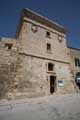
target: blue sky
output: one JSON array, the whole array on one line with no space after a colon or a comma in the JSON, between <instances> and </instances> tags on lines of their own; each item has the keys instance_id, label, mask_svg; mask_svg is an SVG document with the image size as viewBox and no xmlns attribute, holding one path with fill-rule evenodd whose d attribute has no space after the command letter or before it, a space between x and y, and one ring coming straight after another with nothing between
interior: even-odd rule
<instances>
[{"instance_id":1,"label":"blue sky","mask_svg":"<svg viewBox=\"0 0 80 120\"><path fill-rule=\"evenodd\" d=\"M67 36L67 42L68 46L74 47L76 48L80 48L80 0L0 0L0 38L3 37L12 37L12 39L15 35L16 28L18 24L20 13L22 9L23 8L27 8L31 9L36 12L40 13L42 15L63 26L68 29Z\"/></svg>"}]
</instances>

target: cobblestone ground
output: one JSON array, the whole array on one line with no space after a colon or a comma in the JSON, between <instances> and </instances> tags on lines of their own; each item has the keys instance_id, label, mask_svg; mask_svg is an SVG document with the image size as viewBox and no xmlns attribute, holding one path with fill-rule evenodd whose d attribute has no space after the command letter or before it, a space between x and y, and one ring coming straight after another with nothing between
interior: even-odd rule
<instances>
[{"instance_id":1,"label":"cobblestone ground","mask_svg":"<svg viewBox=\"0 0 80 120\"><path fill-rule=\"evenodd\" d=\"M39 98L27 100L13 101L7 102L9 103L5 102L0 103L0 120L80 120L80 94L68 94L70 95L66 94L68 95L64 95L58 96L54 95L49 97Z\"/></svg>"}]
</instances>

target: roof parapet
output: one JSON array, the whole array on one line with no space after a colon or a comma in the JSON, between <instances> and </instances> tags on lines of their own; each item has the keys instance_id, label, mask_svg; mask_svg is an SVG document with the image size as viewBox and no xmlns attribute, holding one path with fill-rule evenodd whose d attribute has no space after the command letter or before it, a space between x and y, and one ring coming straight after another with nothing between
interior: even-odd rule
<instances>
[{"instance_id":1,"label":"roof parapet","mask_svg":"<svg viewBox=\"0 0 80 120\"><path fill-rule=\"evenodd\" d=\"M16 33L16 37L17 37L20 31L21 26L24 20L24 17L27 17L40 23L47 26L48 27L60 32L61 33L65 34L67 31L67 29L66 29L62 26L52 21L45 17L44 17L41 15L29 9L25 8L24 10L23 8L21 15L19 23L17 29Z\"/></svg>"}]
</instances>

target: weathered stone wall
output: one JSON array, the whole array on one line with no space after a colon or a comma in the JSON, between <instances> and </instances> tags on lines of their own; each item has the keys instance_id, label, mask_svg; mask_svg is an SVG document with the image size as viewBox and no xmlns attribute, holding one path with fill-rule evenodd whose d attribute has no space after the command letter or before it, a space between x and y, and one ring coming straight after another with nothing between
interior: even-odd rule
<instances>
[{"instance_id":1,"label":"weathered stone wall","mask_svg":"<svg viewBox=\"0 0 80 120\"><path fill-rule=\"evenodd\" d=\"M18 54L17 56L18 53L14 51L6 50L7 49L3 47L1 43L0 44L0 99L3 98L7 98L8 97L8 93L11 89L12 91L13 80L14 82L15 76L15 69L17 61L17 58Z\"/></svg>"},{"instance_id":2,"label":"weathered stone wall","mask_svg":"<svg viewBox=\"0 0 80 120\"><path fill-rule=\"evenodd\" d=\"M13 99L17 98L32 97L36 97L41 96L50 95L50 75L55 75L56 77L56 94L70 93L72 90L72 92L74 91L74 87L71 82L70 69L68 64L61 63L53 61L52 61L45 59L37 58L32 56L28 56L25 54L21 53L21 50L20 52L16 46L16 52L14 49L8 50L8 49L6 50L1 44L0 49L0 99ZM47 66L49 62L52 62L54 65L54 71L52 73L48 72L48 68ZM64 85L63 87L59 87L58 84L58 80L62 80L64 81Z\"/></svg>"},{"instance_id":3,"label":"weathered stone wall","mask_svg":"<svg viewBox=\"0 0 80 120\"><path fill-rule=\"evenodd\" d=\"M71 71L70 64L58 63L56 63L55 68L56 66L57 80L57 81L62 80L63 82L63 86L61 87L60 88L58 83L57 82L57 86L58 90L57 88L57 93L61 94L70 93L76 92L75 87L73 83L73 77Z\"/></svg>"},{"instance_id":4,"label":"weathered stone wall","mask_svg":"<svg viewBox=\"0 0 80 120\"><path fill-rule=\"evenodd\" d=\"M18 40L20 44L21 48L21 52L25 54L25 60L23 61L31 61L30 63L26 63L25 65L25 69L29 69L31 65L32 66L36 66L34 68L29 70L31 72L32 76L30 79L32 81L39 82L40 85L37 85L37 82L35 88L38 87L38 90L44 89L42 91L48 95L49 93L50 95L50 75L54 75L55 72L56 74L56 93L66 93L75 92L75 90L73 82L73 77L71 72L70 63L70 57L69 52L66 45L66 40L65 35L56 31L41 24L27 18L25 19L29 21L27 23L27 21L23 23L22 30L21 28L20 34ZM48 62L53 62L55 69L54 73L47 73L47 68L45 67ZM31 29L31 28L34 23L37 27L38 30L35 34ZM47 43L50 43L51 45L51 53L48 53L47 50ZM64 87L59 87L58 84L58 80L63 80L64 85L62 86ZM50 38L47 38L46 35L46 31L52 31L51 34ZM58 38L60 34L61 37L62 35L62 42L59 42ZM40 87L43 82L43 87L40 88ZM34 62L33 63L33 58L36 61ZM33 73L35 73L36 76L35 77ZM49 80L47 82L47 76ZM27 76L27 72L26 70L26 74ZM28 76L24 77L27 78ZM33 56L35 57L30 57ZM40 77L37 76L39 75ZM37 64L38 62L38 66ZM37 74L36 72L37 70ZM41 66L43 67L40 67ZM40 72L41 71L43 72Z\"/></svg>"},{"instance_id":5,"label":"weathered stone wall","mask_svg":"<svg viewBox=\"0 0 80 120\"><path fill-rule=\"evenodd\" d=\"M22 75L23 73L23 78L21 86L22 84L23 86L23 92L22 94L29 97L36 96L40 96L44 95L48 92L47 87L48 89L47 85L48 86L46 79L45 64L44 66L45 62L44 64L43 60L37 59L34 57L22 55L23 57L23 64L22 62L23 66L23 71Z\"/></svg>"},{"instance_id":6,"label":"weathered stone wall","mask_svg":"<svg viewBox=\"0 0 80 120\"><path fill-rule=\"evenodd\" d=\"M27 18L26 18L29 22L30 20L30 23L26 22L24 22L20 33L19 36L18 40L20 41L21 45L22 49L23 47L23 52L25 52L25 53L37 56L39 56L52 59L65 62L69 62L69 58L67 54L68 50L67 52L66 40L66 36L65 35L54 30L50 28L46 27L46 26L34 21L35 20L31 20ZM34 33L31 29L32 29L32 26L34 23L37 27L38 31ZM51 45L51 53L48 53L47 50L47 43L50 43ZM46 32L49 31L50 31L51 36L50 38L46 37ZM60 34L61 37L62 35L62 42L59 42L58 38Z\"/></svg>"},{"instance_id":7,"label":"weathered stone wall","mask_svg":"<svg viewBox=\"0 0 80 120\"><path fill-rule=\"evenodd\" d=\"M35 91L33 94L33 96L36 96L38 93L39 97L41 95L49 95L50 93L50 75L55 75L56 77L56 94L60 94L67 93L75 92L75 88L73 82L73 77L71 72L70 63L69 65L70 59L70 57L69 52L66 45L66 39L64 34L60 33L59 32L47 27L46 26L34 21L27 18L24 18L29 22L24 22L21 30L19 36L18 40L20 44L21 51L20 51L23 55L21 56L25 56L23 58L23 75L23 83L28 80L29 81L32 83L33 91ZM53 63L55 67L55 71L53 73L49 73L47 70L46 66L49 62L53 62ZM34 23L37 27L38 30L35 34L31 29L31 28ZM47 43L50 43L51 45L51 53L48 53L47 50ZM62 86L64 87L59 87L58 84L58 80L62 80L64 85ZM27 87L25 87L25 92L24 94L28 96L28 95L31 96L32 92L31 90L30 95L27 91ZM50 31L51 34L50 38L46 37L46 31ZM58 38L60 34L61 37L62 35L62 42L59 42ZM29 92L29 89L28 90Z\"/></svg>"},{"instance_id":8,"label":"weathered stone wall","mask_svg":"<svg viewBox=\"0 0 80 120\"><path fill-rule=\"evenodd\" d=\"M41 61L37 61L37 62L31 57L27 57L24 55L19 53L19 48L18 50L17 45L15 49L12 48L11 50L5 48L3 43L1 43L0 46L0 99L12 99L28 97L34 97L41 96L45 95L45 91L47 92L46 90L45 87L47 84L45 84L44 88L45 90L44 89L41 93L42 86L41 85L45 83L43 81L42 83L42 78L44 81L43 75L44 77L43 71L44 71L43 69L42 74L38 73L37 75L36 71L37 73L37 69L39 73L40 71L38 70L41 70L36 68L39 67L40 67L41 64L38 63ZM37 63L37 67L36 65L35 63ZM40 74L40 78L39 80L39 76ZM36 80L37 78L37 82Z\"/></svg>"},{"instance_id":9,"label":"weathered stone wall","mask_svg":"<svg viewBox=\"0 0 80 120\"><path fill-rule=\"evenodd\" d=\"M15 49L13 48L10 50L5 48L4 44L1 43L0 46L0 99L13 99L17 98L32 97L36 97L41 96L50 95L50 75L52 75L56 76L56 89L55 93L58 94L68 93L75 92L74 84L72 82L73 78L72 77L70 66L69 64L59 62L52 60L44 59L25 54L26 53L21 52L21 50L19 46L17 47L16 45ZM50 62L54 64L54 70L53 72L49 72L48 69L48 63ZM58 80L63 80L64 85L62 86L64 87L59 87L58 84Z\"/></svg>"},{"instance_id":10,"label":"weathered stone wall","mask_svg":"<svg viewBox=\"0 0 80 120\"><path fill-rule=\"evenodd\" d=\"M72 82L73 78L72 77L70 66L69 64L60 63L60 62L51 61L46 59L38 58L32 56L22 55L24 59L23 60L23 78L22 82L24 83L22 83L24 87L23 91L26 91L21 94L25 94L25 96L28 95L26 96L31 97L31 95L36 96L48 95L52 94L50 92L50 77L51 75L56 76L56 89L55 93L57 94L61 94L75 92L74 84ZM50 62L54 64L54 71L50 72L48 70L48 63ZM63 84L65 84L61 87L58 86L58 80L63 80ZM28 81L31 85L32 86L28 86ZM31 92L34 91L34 93Z\"/></svg>"}]
</instances>

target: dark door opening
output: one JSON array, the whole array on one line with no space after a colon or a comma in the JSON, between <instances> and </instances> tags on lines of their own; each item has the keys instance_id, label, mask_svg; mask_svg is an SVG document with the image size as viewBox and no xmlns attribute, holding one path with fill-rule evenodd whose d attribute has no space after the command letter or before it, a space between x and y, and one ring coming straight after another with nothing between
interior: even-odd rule
<instances>
[{"instance_id":1,"label":"dark door opening","mask_svg":"<svg viewBox=\"0 0 80 120\"><path fill-rule=\"evenodd\" d=\"M52 95L55 91L55 86L56 76L50 76L50 92Z\"/></svg>"}]
</instances>

